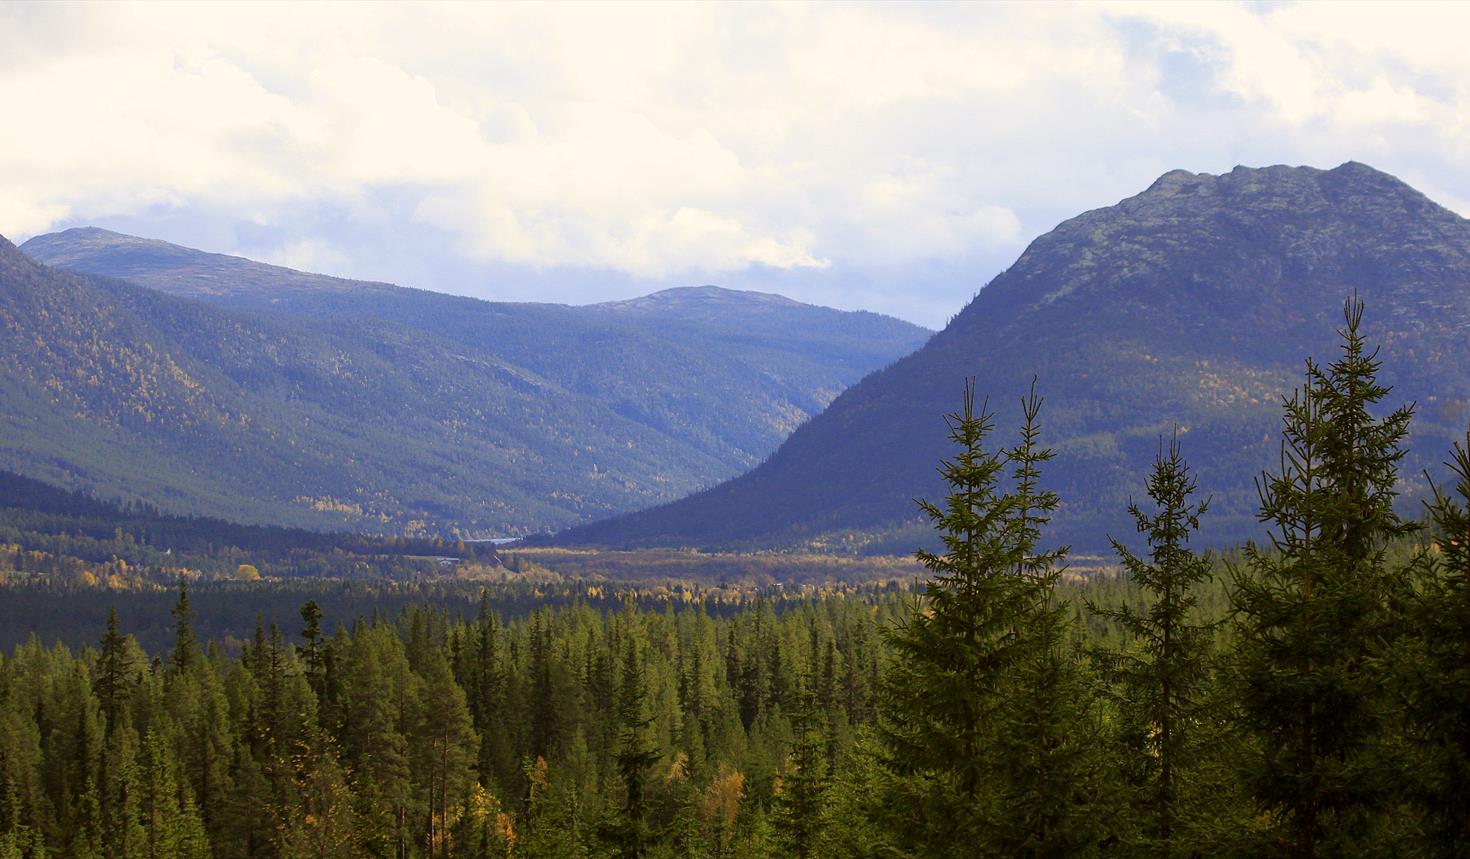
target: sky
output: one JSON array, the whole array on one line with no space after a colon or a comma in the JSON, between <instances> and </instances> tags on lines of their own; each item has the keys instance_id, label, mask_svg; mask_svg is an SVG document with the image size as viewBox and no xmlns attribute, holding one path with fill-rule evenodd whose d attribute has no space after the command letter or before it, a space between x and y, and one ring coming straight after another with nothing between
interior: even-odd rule
<instances>
[{"instance_id":1,"label":"sky","mask_svg":"<svg viewBox=\"0 0 1470 859\"><path fill-rule=\"evenodd\" d=\"M1281 163L1329 168L1353 159L1395 174L1450 209L1470 216L1470 4L1273 3L903 4L68 4L0 1L0 233L14 241L70 226L92 225L314 271L493 299L588 303L696 283L775 292L827 306L878 311L939 328L1037 237L1067 218L1138 193L1171 168L1210 173Z\"/></svg>"}]
</instances>

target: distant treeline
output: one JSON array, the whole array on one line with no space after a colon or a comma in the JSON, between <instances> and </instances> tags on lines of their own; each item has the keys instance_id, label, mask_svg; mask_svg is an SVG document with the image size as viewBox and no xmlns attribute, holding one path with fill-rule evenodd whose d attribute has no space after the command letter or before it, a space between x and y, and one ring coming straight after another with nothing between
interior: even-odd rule
<instances>
[{"instance_id":1,"label":"distant treeline","mask_svg":"<svg viewBox=\"0 0 1470 859\"><path fill-rule=\"evenodd\" d=\"M440 576L408 581L361 579L299 579L252 582L198 580L188 585L196 636L216 642L233 655L248 641L258 621L294 629L303 603L313 601L334 624L396 619L408 609L432 609L455 621L474 617L485 599L503 619L521 619L543 608L587 608L603 614L631 603L644 611L699 609L714 617L727 617L763 604L779 614L806 605L811 599L828 597L867 600L911 591L914 585L893 581L869 585L835 582L797 587L723 587L692 582L613 582L597 580L529 580L513 576L497 581L466 580ZM120 623L146 652L162 652L172 645L176 589L142 581L125 588L60 586L52 578L14 578L0 588L0 651L6 651L33 638L41 645L63 644L76 649L95 642L111 611L116 611Z\"/></svg>"},{"instance_id":2,"label":"distant treeline","mask_svg":"<svg viewBox=\"0 0 1470 859\"><path fill-rule=\"evenodd\" d=\"M381 537L369 535L238 524L216 519L167 515L139 503L115 503L60 489L16 474L0 471L0 584L28 576L44 578L46 587L66 589L100 584L123 589L176 581L181 576L215 579L291 578L384 579L403 581L443 575L446 558L480 570L492 570L500 564L492 544L429 538Z\"/></svg>"},{"instance_id":3,"label":"distant treeline","mask_svg":"<svg viewBox=\"0 0 1470 859\"><path fill-rule=\"evenodd\" d=\"M71 548L79 548L89 539L101 545L117 541L120 533L132 543L146 546L159 553L208 556L230 549L275 558L308 553L339 552L361 555L446 555L494 558L494 547L487 543L416 537L384 537L348 532L327 532L275 526L246 525L213 518L168 515L145 503L104 501L81 492L69 491L0 469L0 526L12 531L49 534L70 534L79 542Z\"/></svg>"}]
</instances>

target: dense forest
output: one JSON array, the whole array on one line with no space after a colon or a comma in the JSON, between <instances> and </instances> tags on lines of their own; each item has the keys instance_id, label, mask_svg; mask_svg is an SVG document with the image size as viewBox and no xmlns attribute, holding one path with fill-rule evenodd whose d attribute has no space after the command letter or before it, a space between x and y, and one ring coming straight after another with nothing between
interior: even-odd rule
<instances>
[{"instance_id":1,"label":"dense forest","mask_svg":"<svg viewBox=\"0 0 1470 859\"><path fill-rule=\"evenodd\" d=\"M1164 441L1129 510L1137 535L1115 541L1120 575L1080 578L1068 572L1066 547L1046 544L1047 522L1063 500L1046 488L1042 401L1034 391L1022 401L1020 432L997 444L995 420L969 389L950 423L953 454L940 467L950 492L922 506L944 545L917 556L930 575L920 590L875 586L773 599L760 592L726 612L700 601L599 605L578 595L513 617L489 589L472 616L412 605L390 616L324 618L320 603L306 599L289 631L263 623L238 647L200 640L187 578L178 583L168 643L146 654L113 614L94 645L75 650L31 640L0 661L0 857L810 857L1466 855L1470 838L1470 449L1448 450L1455 482L1436 491L1421 523L1394 508L1411 407L1381 414L1380 362L1361 332L1362 305L1349 304L1337 358L1323 366L1309 360L1299 388L1284 402L1280 466L1259 479L1260 513L1271 539L1219 557L1191 543L1211 511L1178 438Z\"/></svg>"}]
</instances>

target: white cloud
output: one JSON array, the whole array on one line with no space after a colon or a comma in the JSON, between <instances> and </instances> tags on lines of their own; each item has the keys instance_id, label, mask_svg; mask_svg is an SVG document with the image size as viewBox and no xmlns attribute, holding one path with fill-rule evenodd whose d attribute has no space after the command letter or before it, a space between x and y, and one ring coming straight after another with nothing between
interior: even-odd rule
<instances>
[{"instance_id":1,"label":"white cloud","mask_svg":"<svg viewBox=\"0 0 1470 859\"><path fill-rule=\"evenodd\" d=\"M61 224L164 212L230 213L241 222L276 225L304 207L327 207L339 216L311 223L279 257L327 264L409 228L439 231L462 264L502 263L544 270L606 270L653 281L712 279L771 269L811 278L811 294L833 295L835 278L880 271L851 293L894 310L915 305L913 289L935 290L955 308L1034 236L1068 215L1134 193L1167 168L1221 171L1240 163L1369 161L1457 201L1470 199L1470 57L1462 46L1470 8L1445 4L751 5L561 3L407 5L0 5L0 96L11 126L0 138L0 231L19 238ZM957 283L918 283L897 273L934 267L975 272ZM384 211L387 194L408 204Z\"/></svg>"},{"instance_id":2,"label":"white cloud","mask_svg":"<svg viewBox=\"0 0 1470 859\"><path fill-rule=\"evenodd\" d=\"M273 251L260 255L263 261L302 271L328 271L340 268L349 262L344 253L328 243L314 239L302 239L287 244Z\"/></svg>"}]
</instances>

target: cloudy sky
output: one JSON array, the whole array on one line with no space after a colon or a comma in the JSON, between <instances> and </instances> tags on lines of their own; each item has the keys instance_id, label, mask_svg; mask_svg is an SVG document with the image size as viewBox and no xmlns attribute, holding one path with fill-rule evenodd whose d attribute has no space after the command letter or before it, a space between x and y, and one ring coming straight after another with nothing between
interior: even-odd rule
<instances>
[{"instance_id":1,"label":"cloudy sky","mask_svg":"<svg viewBox=\"0 0 1470 859\"><path fill-rule=\"evenodd\" d=\"M880 310L937 328L1037 236L1069 216L1137 193L1169 168L1211 172L1282 162L1330 167L1352 158L1394 173L1450 208L1470 216L1470 5L1343 4L832 5L828 4L78 5L0 2L0 233L17 242L44 231L89 224L318 271L497 299L589 302L701 282L772 291L831 306Z\"/></svg>"}]
</instances>

